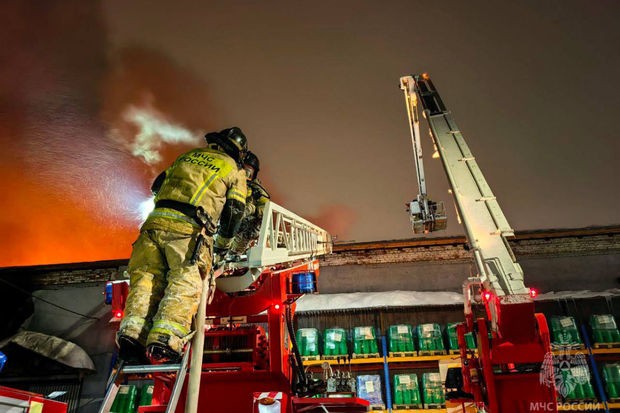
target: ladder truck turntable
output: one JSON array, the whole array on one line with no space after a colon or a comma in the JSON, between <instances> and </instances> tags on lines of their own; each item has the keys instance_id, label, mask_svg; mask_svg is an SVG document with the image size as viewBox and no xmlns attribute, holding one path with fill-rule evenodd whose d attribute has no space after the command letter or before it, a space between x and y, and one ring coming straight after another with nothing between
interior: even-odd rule
<instances>
[{"instance_id":1,"label":"ladder truck turntable","mask_svg":"<svg viewBox=\"0 0 620 413\"><path fill-rule=\"evenodd\" d=\"M495 413L530 412L530 406L546 405L548 411L557 411L555 387L540 381L540 370L546 355L551 352L549 330L544 315L535 312L533 299L537 292L525 287L523 272L506 240L514 234L452 115L443 102L428 74L400 77L400 86L405 98L413 147L417 181L420 193L409 205L410 218L414 233L427 233L446 228L447 219L442 202L433 202L427 195L422 154L419 113L420 109L428 124L432 141L447 177L458 215L464 227L468 244L473 254L477 276L467 278L463 285L465 322L457 327L462 369L462 401L472 400L480 411ZM464 334L474 332L478 347L477 352L467 350ZM484 304L486 317L475 318L472 304Z\"/></svg>"}]
</instances>

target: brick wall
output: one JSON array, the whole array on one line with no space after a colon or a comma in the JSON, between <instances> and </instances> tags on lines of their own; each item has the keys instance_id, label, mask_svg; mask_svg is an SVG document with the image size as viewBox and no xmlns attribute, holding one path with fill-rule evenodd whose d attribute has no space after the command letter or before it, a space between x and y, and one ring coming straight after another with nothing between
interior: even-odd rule
<instances>
[{"instance_id":1,"label":"brick wall","mask_svg":"<svg viewBox=\"0 0 620 413\"><path fill-rule=\"evenodd\" d=\"M358 265L423 262L464 262L472 260L472 256L463 237L435 239L419 239L404 241L391 241L337 245L334 249L334 253L322 260L322 266ZM620 227L615 229L603 229L599 232L591 230L580 230L549 232L542 233L536 232L517 234L517 237L509 242L517 258L530 256L549 257L612 254L620 254Z\"/></svg>"},{"instance_id":2,"label":"brick wall","mask_svg":"<svg viewBox=\"0 0 620 413\"><path fill-rule=\"evenodd\" d=\"M113 280L122 278L127 264L127 260L114 260L107 261L67 264L39 266L33 267L16 267L0 269L0 277L10 281L20 280L22 287L32 290L43 288L51 288L56 286L71 285L86 285L105 282L109 280Z\"/></svg>"},{"instance_id":3,"label":"brick wall","mask_svg":"<svg viewBox=\"0 0 620 413\"><path fill-rule=\"evenodd\" d=\"M355 291L371 291L378 286L377 274L400 274L405 278L418 273L427 278L431 276L438 279L433 288L439 290L455 283L450 277L460 280L469 270L472 254L467 248L464 237L420 238L408 240L372 242L335 245L333 254L321 259L323 284L333 277L334 293L356 288ZM575 257L600 256L591 260L594 272L609 273L609 277L618 277L613 268L620 257L620 226L612 227L549 231L518 232L510 244L520 263L536 262L535 268L543 277L546 271L556 273L561 270L553 269L561 262L573 262ZM128 260L32 267L0 269L0 276L9 279L16 277L28 277L33 288L50 288L55 286L96 283L122 278ZM575 268L579 273L566 275L565 279L579 279L584 268ZM349 286L343 285L336 287L337 282L342 284L348 274L352 274ZM565 264L561 271L571 271L573 264ZM384 291L391 283L382 282L379 291ZM586 268L590 265L581 260L577 260ZM413 289L418 283L405 284ZM366 276L374 280L363 281ZM436 264L444 264L437 269ZM545 259L549 265L545 268Z\"/></svg>"},{"instance_id":4,"label":"brick wall","mask_svg":"<svg viewBox=\"0 0 620 413\"><path fill-rule=\"evenodd\" d=\"M453 237L349 244L335 246L334 253L323 260L319 288L322 293L335 293L403 290L424 291L462 291L462 281L474 273L473 259L463 237ZM599 291L617 287L620 276L620 227L608 228L518 233L509 243L524 271L526 285L536 288L543 292L565 290L590 290Z\"/></svg>"},{"instance_id":5,"label":"brick wall","mask_svg":"<svg viewBox=\"0 0 620 413\"><path fill-rule=\"evenodd\" d=\"M84 269L80 270L60 271L56 271L36 276L34 282L34 286L42 287L56 285L84 284L91 283L99 283L121 278L124 271L119 268L109 268L107 269L100 269L90 270Z\"/></svg>"}]
</instances>

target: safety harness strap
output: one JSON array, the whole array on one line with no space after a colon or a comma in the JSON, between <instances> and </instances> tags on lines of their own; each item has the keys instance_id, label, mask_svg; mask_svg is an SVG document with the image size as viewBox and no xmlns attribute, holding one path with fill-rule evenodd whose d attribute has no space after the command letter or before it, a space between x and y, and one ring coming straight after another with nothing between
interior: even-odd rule
<instances>
[{"instance_id":1,"label":"safety harness strap","mask_svg":"<svg viewBox=\"0 0 620 413\"><path fill-rule=\"evenodd\" d=\"M165 200L158 200L155 205L155 208L166 208L175 210L193 219L200 226L205 229L206 234L209 236L213 236L216 231L216 226L213 222L210 216L208 216L202 207L197 207L193 205L173 200L163 199Z\"/></svg>"}]
</instances>

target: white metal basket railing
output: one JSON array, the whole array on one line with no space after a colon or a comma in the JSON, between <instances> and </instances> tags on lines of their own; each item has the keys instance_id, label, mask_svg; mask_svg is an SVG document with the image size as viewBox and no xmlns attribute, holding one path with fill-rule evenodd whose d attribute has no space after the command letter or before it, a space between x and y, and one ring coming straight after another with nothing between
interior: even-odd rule
<instances>
[{"instance_id":1,"label":"white metal basket railing","mask_svg":"<svg viewBox=\"0 0 620 413\"><path fill-rule=\"evenodd\" d=\"M248 287L260 274L265 267L315 258L332 252L332 242L330 234L323 229L275 203L269 200L265 206L261 227L260 235L255 245L247 251L247 259L239 262L228 264L232 268L249 268L243 276L225 277L219 277L216 282L219 289L226 292L240 291Z\"/></svg>"}]
</instances>

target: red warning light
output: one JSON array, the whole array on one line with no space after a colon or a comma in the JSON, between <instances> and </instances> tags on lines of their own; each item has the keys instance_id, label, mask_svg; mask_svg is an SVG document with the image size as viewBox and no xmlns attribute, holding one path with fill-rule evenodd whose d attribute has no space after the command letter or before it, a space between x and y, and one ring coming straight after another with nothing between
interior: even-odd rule
<instances>
[{"instance_id":1,"label":"red warning light","mask_svg":"<svg viewBox=\"0 0 620 413\"><path fill-rule=\"evenodd\" d=\"M492 295L492 293L487 291L485 292L484 292L483 296L485 300L485 301L489 301L491 299Z\"/></svg>"},{"instance_id":2,"label":"red warning light","mask_svg":"<svg viewBox=\"0 0 620 413\"><path fill-rule=\"evenodd\" d=\"M114 317L120 319L123 317L123 312L119 310L118 310L114 312Z\"/></svg>"},{"instance_id":3,"label":"red warning light","mask_svg":"<svg viewBox=\"0 0 620 413\"><path fill-rule=\"evenodd\" d=\"M536 289L530 288L529 290L529 294L531 298L536 298L538 295L538 291Z\"/></svg>"},{"instance_id":4,"label":"red warning light","mask_svg":"<svg viewBox=\"0 0 620 413\"><path fill-rule=\"evenodd\" d=\"M275 310L279 310L280 309L280 305L279 304L275 304L274 307Z\"/></svg>"}]
</instances>

